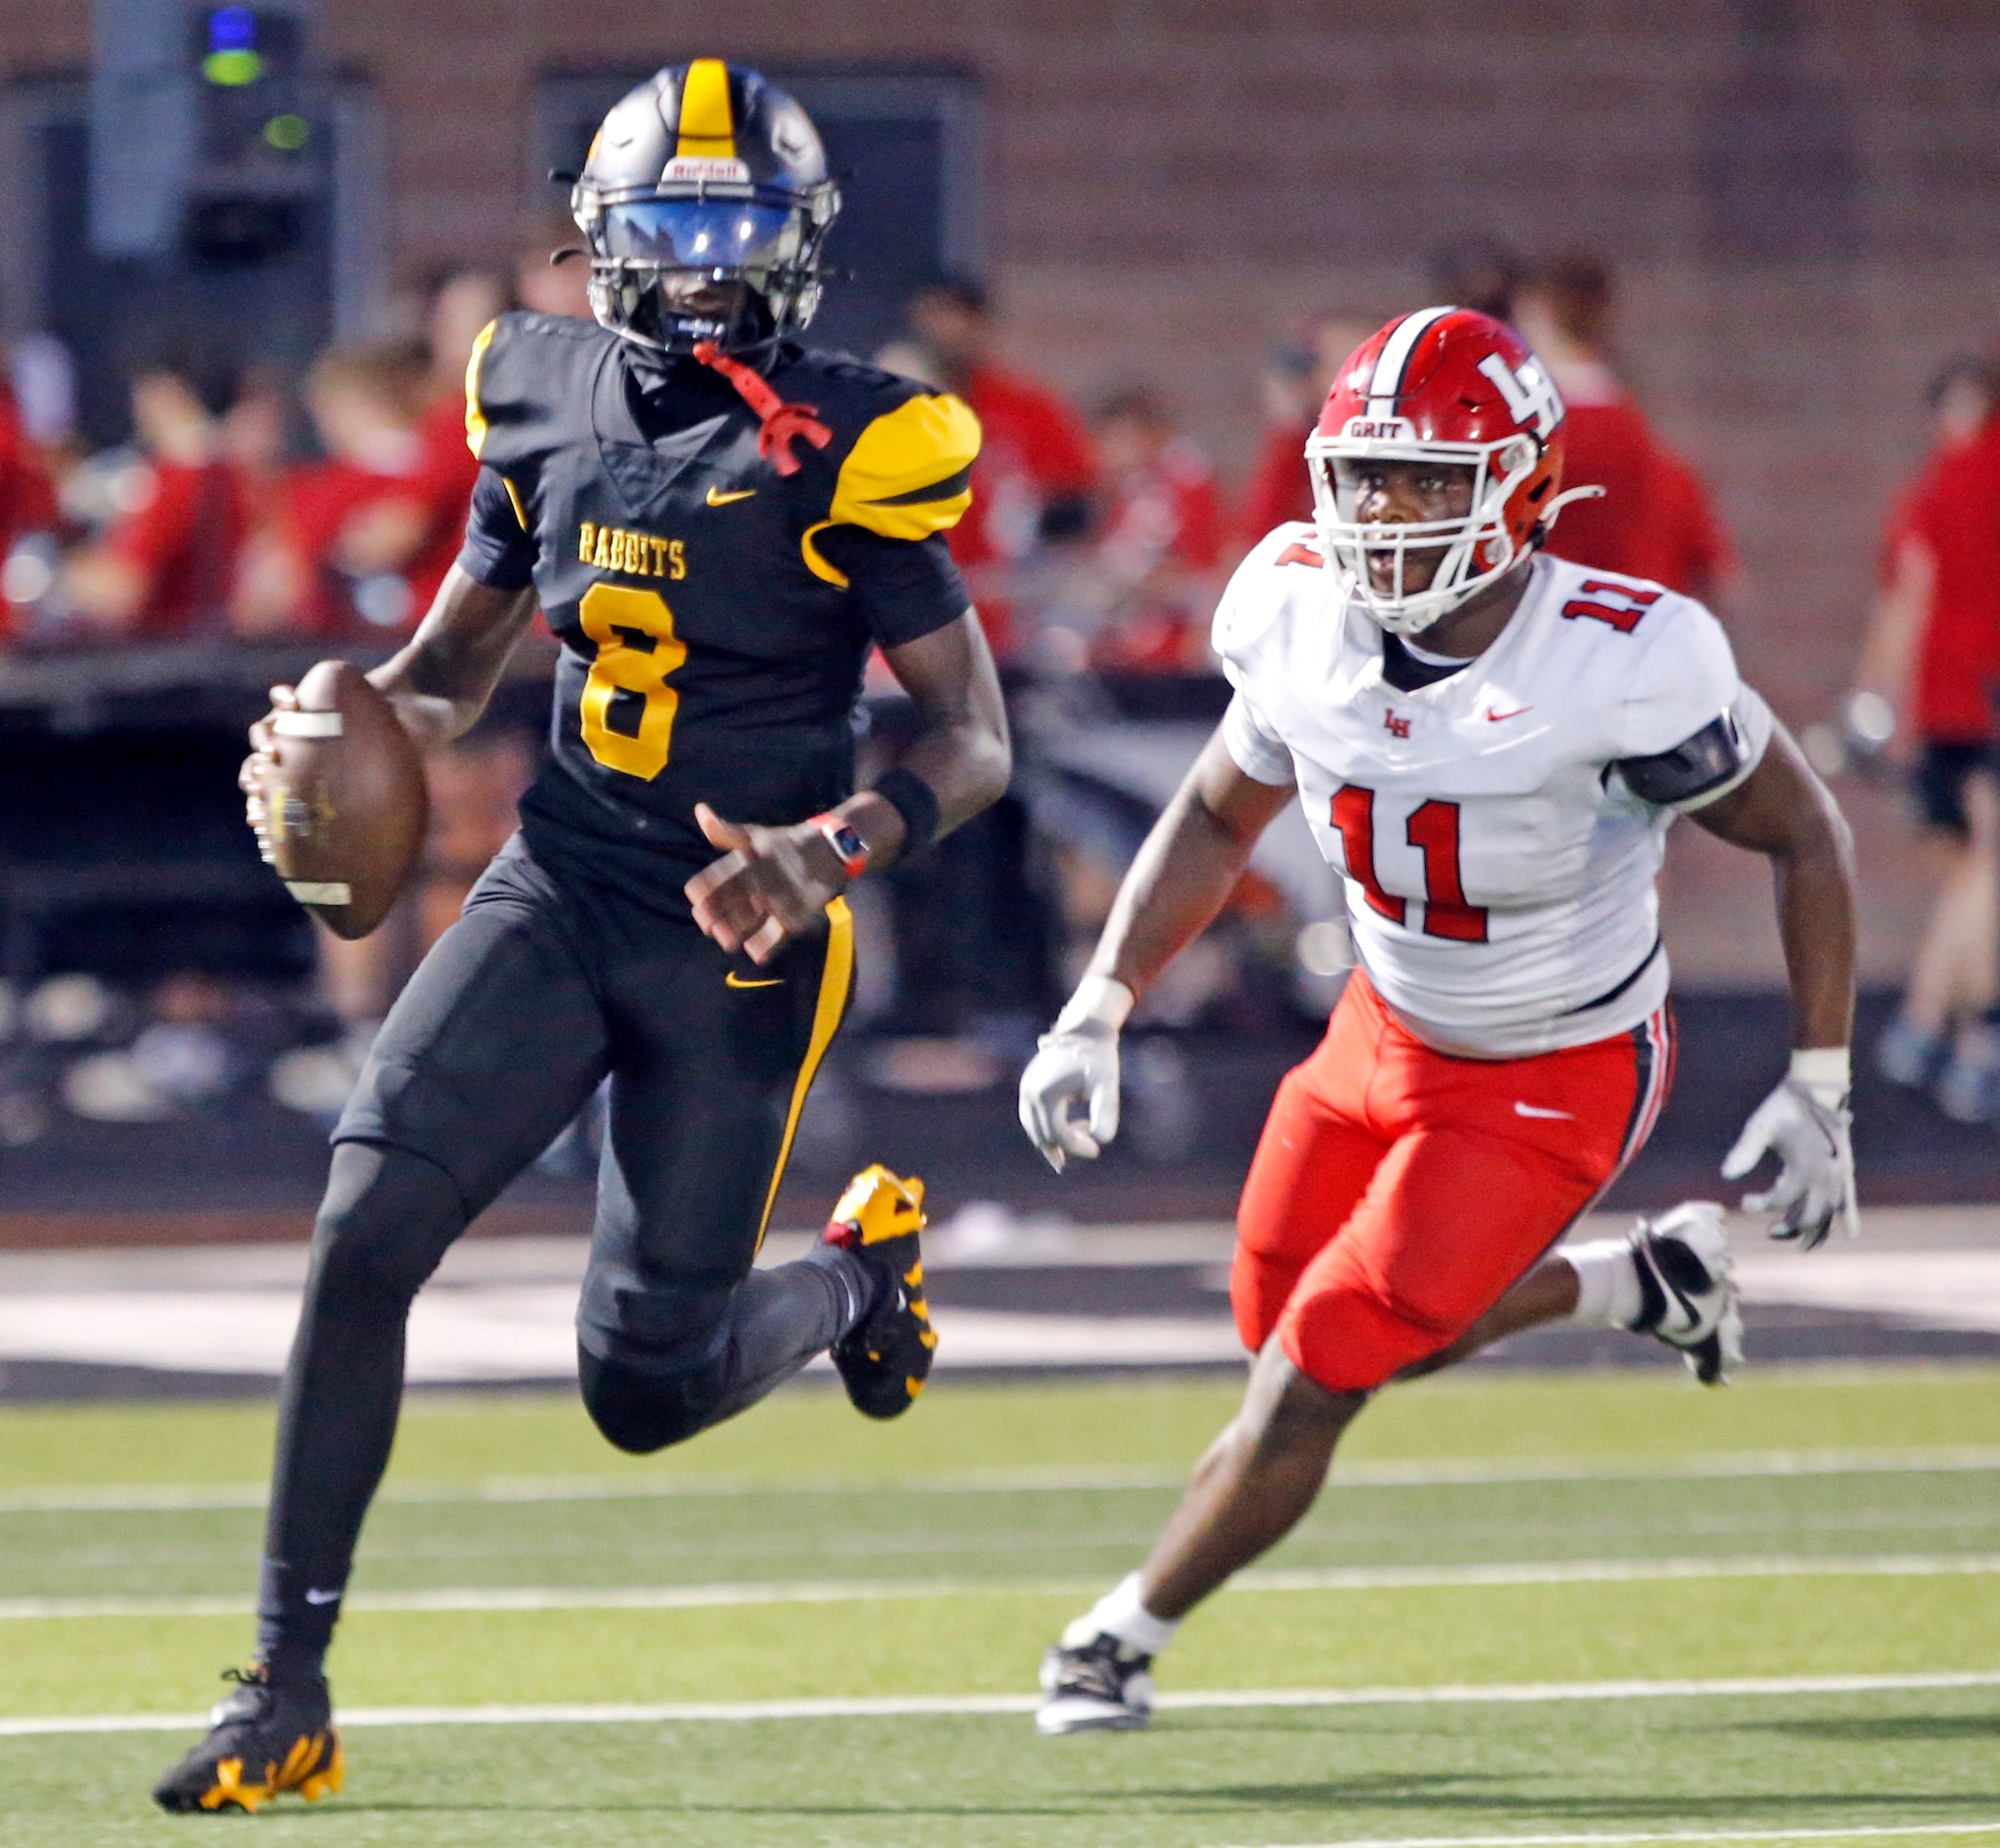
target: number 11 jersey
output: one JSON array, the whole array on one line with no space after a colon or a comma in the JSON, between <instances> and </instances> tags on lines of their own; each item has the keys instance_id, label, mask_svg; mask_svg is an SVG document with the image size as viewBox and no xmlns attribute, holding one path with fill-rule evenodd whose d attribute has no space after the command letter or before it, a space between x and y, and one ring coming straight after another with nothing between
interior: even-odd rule
<instances>
[{"instance_id":1,"label":"number 11 jersey","mask_svg":"<svg viewBox=\"0 0 2000 1848\"><path fill-rule=\"evenodd\" d=\"M1445 671L1390 641L1320 557L1313 527L1295 524L1269 534L1237 570L1217 612L1214 641L1235 692L1222 726L1227 749L1244 773L1271 784L1294 782L1322 853L1343 878L1358 960L1384 1001L1422 1038L1443 1051L1495 1059L1530 1056L1628 1031L1661 1006L1669 983L1655 884L1670 821L1724 794L1752 772L1772 735L1770 709L1740 679L1723 629L1704 606L1659 586L1538 555L1509 624L1482 655Z\"/></svg>"}]
</instances>

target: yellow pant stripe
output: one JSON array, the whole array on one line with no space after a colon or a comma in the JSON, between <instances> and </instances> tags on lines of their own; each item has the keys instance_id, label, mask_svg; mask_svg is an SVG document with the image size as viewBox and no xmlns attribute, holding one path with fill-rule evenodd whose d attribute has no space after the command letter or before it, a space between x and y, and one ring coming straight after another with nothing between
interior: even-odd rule
<instances>
[{"instance_id":1,"label":"yellow pant stripe","mask_svg":"<svg viewBox=\"0 0 2000 1848\"><path fill-rule=\"evenodd\" d=\"M769 1224L804 1105L818 1068L841 1021L852 980L853 960L853 926L851 912L844 898L837 897L828 904L829 933L826 956L808 1047L794 1085L778 1159L772 1177L758 1236L760 1250Z\"/></svg>"}]
</instances>

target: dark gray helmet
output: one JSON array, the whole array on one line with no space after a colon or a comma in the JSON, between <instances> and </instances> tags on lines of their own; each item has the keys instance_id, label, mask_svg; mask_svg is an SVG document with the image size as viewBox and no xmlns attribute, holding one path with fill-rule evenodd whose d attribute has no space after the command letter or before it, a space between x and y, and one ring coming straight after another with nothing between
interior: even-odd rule
<instances>
[{"instance_id":1,"label":"dark gray helmet","mask_svg":"<svg viewBox=\"0 0 2000 1848\"><path fill-rule=\"evenodd\" d=\"M725 352L751 350L809 324L820 300L820 250L841 206L819 135L801 106L756 73L708 58L661 70L615 104L598 130L570 204L592 253L590 299L598 322L628 340L655 350L684 354L705 341Z\"/></svg>"}]
</instances>

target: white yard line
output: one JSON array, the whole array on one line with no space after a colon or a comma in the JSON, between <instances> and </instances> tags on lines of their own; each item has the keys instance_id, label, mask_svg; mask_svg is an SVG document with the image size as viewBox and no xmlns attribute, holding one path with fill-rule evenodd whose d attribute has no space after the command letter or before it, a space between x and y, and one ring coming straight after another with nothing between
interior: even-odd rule
<instances>
[{"instance_id":1,"label":"white yard line","mask_svg":"<svg viewBox=\"0 0 2000 1848\"><path fill-rule=\"evenodd\" d=\"M1333 1487L1418 1488L1548 1483L1728 1480L1858 1474L1980 1473L2000 1470L2000 1447L1960 1447L1890 1450L1802 1450L1693 1454L1678 1458L1366 1460L1337 1467ZM768 1483L742 1479L654 1479L612 1476L493 1478L463 1485L412 1483L387 1487L379 1500L441 1506L642 1499L785 1497L850 1494L1009 1494L1179 1489L1187 1480L1184 1472L1078 1468L976 1471L882 1481L837 1478ZM0 1492L0 1515L29 1513L222 1511L265 1507L268 1485L250 1482L219 1485L59 1485Z\"/></svg>"},{"instance_id":2,"label":"white yard line","mask_svg":"<svg viewBox=\"0 0 2000 1848\"><path fill-rule=\"evenodd\" d=\"M1280 1594L1790 1577L1911 1577L2000 1575L2000 1554L1958 1555L1727 1556L1631 1560L1531 1561L1414 1567L1247 1571L1229 1582L1227 1592ZM480 1614L620 1610L665 1611L743 1606L876 1602L964 1597L1085 1596L1101 1587L1095 1579L1076 1577L1031 1580L978 1579L747 1581L659 1586L438 1588L354 1594L346 1603L349 1613L413 1614ZM253 1607L244 1596L193 1596L152 1598L79 1597L17 1598L0 1601L0 1622L244 1616Z\"/></svg>"},{"instance_id":3,"label":"white yard line","mask_svg":"<svg viewBox=\"0 0 2000 1848\"><path fill-rule=\"evenodd\" d=\"M1655 1831L1628 1833L1467 1835L1432 1837L1352 1838L1315 1844L1298 1844L1295 1848L1582 1848L1594 1844L1781 1842L1801 1841L1838 1841L1884 1838L1973 1836L2000 1833L2000 1818L1985 1821L1906 1824L1863 1824L1745 1830Z\"/></svg>"},{"instance_id":4,"label":"white yard line","mask_svg":"<svg viewBox=\"0 0 2000 1848\"><path fill-rule=\"evenodd\" d=\"M1477 1685L1170 1693L1157 1696L1158 1707L1171 1711L1445 1704L1534 1704L1569 1701L1728 1697L1763 1698L2000 1687L2000 1670L1878 1675ZM494 1705L465 1707L341 1708L339 1724L348 1728L475 1725L640 1724L1028 1713L1039 1704L1039 1695L1011 1694L811 1698L738 1702ZM199 1729L207 1717L198 1713L0 1718L0 1737Z\"/></svg>"}]
</instances>

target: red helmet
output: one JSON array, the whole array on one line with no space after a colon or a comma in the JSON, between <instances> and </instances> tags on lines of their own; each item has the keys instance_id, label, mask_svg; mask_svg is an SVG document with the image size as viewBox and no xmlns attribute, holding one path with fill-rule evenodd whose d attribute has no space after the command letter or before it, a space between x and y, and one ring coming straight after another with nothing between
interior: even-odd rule
<instances>
[{"instance_id":1,"label":"red helmet","mask_svg":"<svg viewBox=\"0 0 2000 1848\"><path fill-rule=\"evenodd\" d=\"M1548 374L1511 327L1476 311L1441 305L1396 318L1367 340L1344 362L1305 450L1328 565L1351 579L1355 594L1382 628L1401 635L1419 632L1500 577L1535 546L1565 496L1560 494L1564 406ZM1354 520L1353 463L1383 460L1439 462L1472 469L1471 509L1465 519L1402 524L1363 523ZM1443 551L1438 568L1425 589L1404 592L1404 558L1412 547ZM1395 554L1394 591L1375 590L1366 568L1368 554Z\"/></svg>"}]
</instances>

